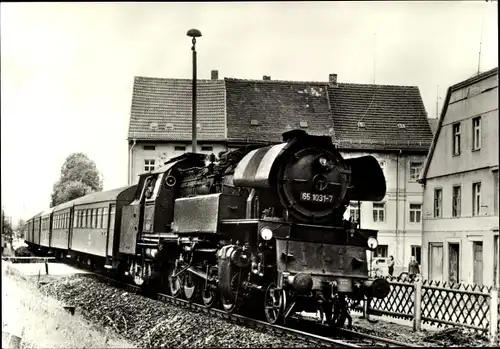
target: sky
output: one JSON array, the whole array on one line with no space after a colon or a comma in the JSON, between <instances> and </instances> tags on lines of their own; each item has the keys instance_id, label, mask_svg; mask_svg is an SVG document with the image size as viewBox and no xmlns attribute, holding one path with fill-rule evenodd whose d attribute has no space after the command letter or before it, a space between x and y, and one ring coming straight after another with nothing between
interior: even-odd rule
<instances>
[{"instance_id":1,"label":"sky","mask_svg":"<svg viewBox=\"0 0 500 349\"><path fill-rule=\"evenodd\" d=\"M327 81L329 73L336 73L340 82L410 85L419 87L429 117L435 117L437 96L440 110L448 87L477 73L480 41L482 36L481 72L498 66L498 33L497 2L476 1L360 2L136 3L1 3L1 193L2 205L15 224L20 217L26 219L49 207L51 191L66 157L73 152L84 152L95 162L103 177L105 190L127 185L127 136L134 76L173 78L192 78L191 41L186 35L187 29L198 28L203 36L197 40L198 78L209 79L211 69L219 69L219 77L262 79L263 74L281 80Z\"/></svg>"}]
</instances>

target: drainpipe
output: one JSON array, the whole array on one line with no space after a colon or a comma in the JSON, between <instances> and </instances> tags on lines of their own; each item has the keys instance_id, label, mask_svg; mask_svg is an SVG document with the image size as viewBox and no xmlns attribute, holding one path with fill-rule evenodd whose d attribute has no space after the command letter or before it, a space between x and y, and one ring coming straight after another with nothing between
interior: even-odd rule
<instances>
[{"instance_id":1,"label":"drainpipe","mask_svg":"<svg viewBox=\"0 0 500 349\"><path fill-rule=\"evenodd\" d=\"M398 226L399 218L398 220L399 210L399 154L401 153L401 149L396 155L397 155L397 161L396 166L397 164L396 179L396 217L395 221L396 227L395 233L396 237L396 252L399 252L398 249L398 243L399 239L398 234ZM403 271L404 269L404 259L403 261Z\"/></svg>"},{"instance_id":2,"label":"drainpipe","mask_svg":"<svg viewBox=\"0 0 500 349\"><path fill-rule=\"evenodd\" d=\"M132 179L133 171L132 173L133 168L132 155L132 151L136 144L136 140L134 137L133 142L133 143L129 150L129 183L127 184L131 185L132 183Z\"/></svg>"},{"instance_id":3,"label":"drainpipe","mask_svg":"<svg viewBox=\"0 0 500 349\"><path fill-rule=\"evenodd\" d=\"M404 167L404 175L403 179L404 183L403 196L404 194L403 201L403 251L403 261L405 261L406 247L405 249L406 237L406 215L407 187L407 163L406 158L403 158L404 162L403 161Z\"/></svg>"}]
</instances>

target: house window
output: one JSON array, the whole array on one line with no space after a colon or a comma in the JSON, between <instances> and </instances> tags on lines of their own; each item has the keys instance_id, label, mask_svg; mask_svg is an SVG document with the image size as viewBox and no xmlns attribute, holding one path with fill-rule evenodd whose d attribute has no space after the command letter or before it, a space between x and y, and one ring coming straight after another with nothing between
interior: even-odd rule
<instances>
[{"instance_id":1,"label":"house window","mask_svg":"<svg viewBox=\"0 0 500 349\"><path fill-rule=\"evenodd\" d=\"M145 164L144 170L149 172L150 171L154 170L155 166L155 160L153 159L148 159L144 160Z\"/></svg>"},{"instance_id":2,"label":"house window","mask_svg":"<svg viewBox=\"0 0 500 349\"><path fill-rule=\"evenodd\" d=\"M459 186L453 186L452 201L452 216L455 217L460 217L461 213L461 187Z\"/></svg>"},{"instance_id":3,"label":"house window","mask_svg":"<svg viewBox=\"0 0 500 349\"><path fill-rule=\"evenodd\" d=\"M473 183L473 216L476 216L480 214L481 198L481 184L480 182L478 183Z\"/></svg>"},{"instance_id":4,"label":"house window","mask_svg":"<svg viewBox=\"0 0 500 349\"><path fill-rule=\"evenodd\" d=\"M453 124L453 155L459 155L460 153L460 123L455 123L457 124Z\"/></svg>"},{"instance_id":5,"label":"house window","mask_svg":"<svg viewBox=\"0 0 500 349\"><path fill-rule=\"evenodd\" d=\"M153 145L144 145L143 148L145 150L151 151L151 150L153 151L157 148Z\"/></svg>"},{"instance_id":6,"label":"house window","mask_svg":"<svg viewBox=\"0 0 500 349\"><path fill-rule=\"evenodd\" d=\"M374 257L388 257L388 245L380 245L375 249L374 253Z\"/></svg>"},{"instance_id":7,"label":"house window","mask_svg":"<svg viewBox=\"0 0 500 349\"><path fill-rule=\"evenodd\" d=\"M420 204L410 204L410 215L409 213L411 223L420 223L421 221L421 215L422 205Z\"/></svg>"},{"instance_id":8,"label":"house window","mask_svg":"<svg viewBox=\"0 0 500 349\"><path fill-rule=\"evenodd\" d=\"M176 151L185 151L186 149L186 147L184 146L175 146L174 149Z\"/></svg>"},{"instance_id":9,"label":"house window","mask_svg":"<svg viewBox=\"0 0 500 349\"><path fill-rule=\"evenodd\" d=\"M417 181L418 178L423 164L422 162L411 162L410 165L410 181Z\"/></svg>"},{"instance_id":10,"label":"house window","mask_svg":"<svg viewBox=\"0 0 500 349\"><path fill-rule=\"evenodd\" d=\"M473 132L472 136L473 142L473 150L479 150L481 147L481 117L476 117L472 119Z\"/></svg>"},{"instance_id":11,"label":"house window","mask_svg":"<svg viewBox=\"0 0 500 349\"><path fill-rule=\"evenodd\" d=\"M442 215L442 190L441 188L437 188L434 192L434 217L441 217Z\"/></svg>"},{"instance_id":12,"label":"house window","mask_svg":"<svg viewBox=\"0 0 500 349\"><path fill-rule=\"evenodd\" d=\"M384 222L385 220L385 203L373 203L373 221L376 222Z\"/></svg>"},{"instance_id":13,"label":"house window","mask_svg":"<svg viewBox=\"0 0 500 349\"><path fill-rule=\"evenodd\" d=\"M213 151L213 147L211 146L202 146L201 149L203 151Z\"/></svg>"},{"instance_id":14,"label":"house window","mask_svg":"<svg viewBox=\"0 0 500 349\"><path fill-rule=\"evenodd\" d=\"M352 221L359 222L359 206L357 202L353 203L350 203L349 208L349 212L350 220Z\"/></svg>"},{"instance_id":15,"label":"house window","mask_svg":"<svg viewBox=\"0 0 500 349\"><path fill-rule=\"evenodd\" d=\"M415 256L416 260L420 266L421 262L421 246L417 245L412 245L411 248L411 256Z\"/></svg>"}]
</instances>

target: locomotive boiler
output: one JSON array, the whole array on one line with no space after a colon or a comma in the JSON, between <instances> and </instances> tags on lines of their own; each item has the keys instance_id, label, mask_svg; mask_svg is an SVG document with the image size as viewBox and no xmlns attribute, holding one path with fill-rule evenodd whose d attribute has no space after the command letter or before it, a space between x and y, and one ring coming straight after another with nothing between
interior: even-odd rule
<instances>
[{"instance_id":1,"label":"locomotive boiler","mask_svg":"<svg viewBox=\"0 0 500 349\"><path fill-rule=\"evenodd\" d=\"M389 285L385 279L369 279L366 256L369 240L376 242L377 231L359 228L358 223L344 220L343 216L349 201L380 201L386 193L385 178L377 161L372 155L344 160L328 136L312 136L299 129L283 134L283 143L264 147L243 148L221 154L220 159L189 153L172 159L160 168L141 175L134 200L123 208L119 252L122 258L115 263L139 284L147 283L167 288L173 296L201 302L209 307L218 301L228 313L244 308L260 309L270 323L277 323L300 311L321 311L330 324L342 325L348 315L346 296L357 300L366 297L383 298L389 293Z\"/></svg>"}]
</instances>

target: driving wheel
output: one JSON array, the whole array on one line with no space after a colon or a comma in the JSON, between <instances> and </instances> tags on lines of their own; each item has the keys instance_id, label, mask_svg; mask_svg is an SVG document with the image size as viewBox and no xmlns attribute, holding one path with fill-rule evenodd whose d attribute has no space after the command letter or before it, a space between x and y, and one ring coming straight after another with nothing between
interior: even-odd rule
<instances>
[{"instance_id":1,"label":"driving wheel","mask_svg":"<svg viewBox=\"0 0 500 349\"><path fill-rule=\"evenodd\" d=\"M173 277L172 275L174 275L176 271L175 268L169 273L168 279L170 294L171 292L172 297L177 298L180 296L182 289L182 283L180 277L178 276Z\"/></svg>"},{"instance_id":2,"label":"driving wheel","mask_svg":"<svg viewBox=\"0 0 500 349\"><path fill-rule=\"evenodd\" d=\"M283 321L284 310L286 306L286 294L284 290L278 289L274 283L271 283L266 290L264 301L264 310L266 318L269 323L274 324Z\"/></svg>"}]
</instances>

